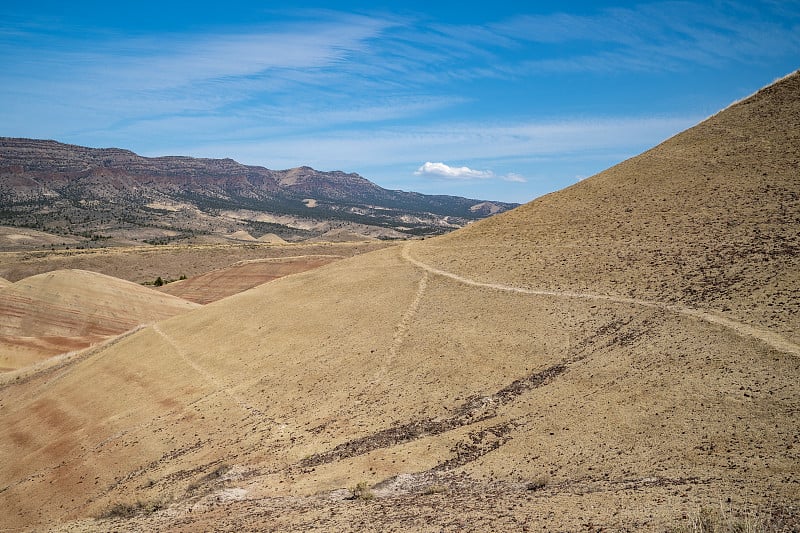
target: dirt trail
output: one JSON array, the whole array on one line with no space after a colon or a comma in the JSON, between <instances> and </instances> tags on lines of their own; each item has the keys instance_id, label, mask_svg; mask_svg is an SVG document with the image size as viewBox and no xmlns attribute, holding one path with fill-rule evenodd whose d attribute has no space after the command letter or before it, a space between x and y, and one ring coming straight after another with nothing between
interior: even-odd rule
<instances>
[{"instance_id":1,"label":"dirt trail","mask_svg":"<svg viewBox=\"0 0 800 533\"><path fill-rule=\"evenodd\" d=\"M184 362L199 374L218 391L225 395L234 403L244 410L248 415L253 414L263 417L265 415L254 407L243 400L230 389L232 388L221 382L212 374L200 366L185 354L183 349L167 334L163 331L157 323L151 325L151 329L163 338L182 359Z\"/></svg>"},{"instance_id":2,"label":"dirt trail","mask_svg":"<svg viewBox=\"0 0 800 533\"><path fill-rule=\"evenodd\" d=\"M392 342L387 353L380 362L380 366L368 383L358 395L358 399L354 401L354 406L361 405L368 392L384 380L393 360L399 355L401 347L408 332L410 324L416 314L426 288L429 275L428 271L423 271L423 274L418 284L418 288L414 298L395 327Z\"/></svg>"},{"instance_id":3,"label":"dirt trail","mask_svg":"<svg viewBox=\"0 0 800 533\"><path fill-rule=\"evenodd\" d=\"M414 299L411 303L400 321L397 325L393 337L393 341L389 353L389 357L385 360L381 370L381 375L385 374L387 368L391 362L398 354L408 330L411 321L415 316L424 293L427 287L428 273L426 270L419 282L418 289Z\"/></svg>"},{"instance_id":4,"label":"dirt trail","mask_svg":"<svg viewBox=\"0 0 800 533\"><path fill-rule=\"evenodd\" d=\"M414 258L410 254L411 243L406 243L402 249L402 258L412 264L430 273L446 277L467 285L522 294L574 298L627 304L663 310L690 317L727 328L741 336L754 338L766 344L770 347L778 351L800 357L800 345L796 344L776 333L709 312L678 305L654 301L598 294L523 288L500 284L481 282L463 277L457 274L435 268Z\"/></svg>"}]
</instances>

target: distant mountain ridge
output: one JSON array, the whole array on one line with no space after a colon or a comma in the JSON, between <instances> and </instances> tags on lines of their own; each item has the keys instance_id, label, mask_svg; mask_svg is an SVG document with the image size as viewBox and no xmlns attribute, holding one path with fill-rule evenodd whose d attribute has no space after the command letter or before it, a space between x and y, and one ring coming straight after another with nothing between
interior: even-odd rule
<instances>
[{"instance_id":1,"label":"distant mountain ridge","mask_svg":"<svg viewBox=\"0 0 800 533\"><path fill-rule=\"evenodd\" d=\"M0 137L0 224L28 226L47 231L68 231L75 234L120 234L124 228L151 228L143 233L176 241L189 235L231 233L243 229L257 236L269 232L294 240L315 236L343 225L375 236L388 237L441 234L481 218L516 207L516 204L384 189L357 174L338 171L322 172L305 166L286 170L276 170L241 164L231 159L210 159L175 156L148 158L120 148L89 148L45 140Z\"/></svg>"}]
</instances>

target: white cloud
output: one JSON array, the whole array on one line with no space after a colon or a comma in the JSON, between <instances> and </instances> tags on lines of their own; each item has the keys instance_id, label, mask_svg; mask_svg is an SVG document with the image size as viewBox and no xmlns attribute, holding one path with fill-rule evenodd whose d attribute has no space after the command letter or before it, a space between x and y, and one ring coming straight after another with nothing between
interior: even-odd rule
<instances>
[{"instance_id":1,"label":"white cloud","mask_svg":"<svg viewBox=\"0 0 800 533\"><path fill-rule=\"evenodd\" d=\"M450 179L486 179L495 177L494 173L490 171L474 170L467 167L452 167L441 162L427 162L417 169L414 175L429 175L442 177Z\"/></svg>"},{"instance_id":2,"label":"white cloud","mask_svg":"<svg viewBox=\"0 0 800 533\"><path fill-rule=\"evenodd\" d=\"M414 174L420 176L436 176L448 179L468 180L475 179L491 179L496 178L503 181L519 183L526 183L527 181L523 176L517 173L509 173L502 176L497 176L492 170L475 170L465 166L461 167L452 167L444 163L438 162L427 162L416 170Z\"/></svg>"}]
</instances>

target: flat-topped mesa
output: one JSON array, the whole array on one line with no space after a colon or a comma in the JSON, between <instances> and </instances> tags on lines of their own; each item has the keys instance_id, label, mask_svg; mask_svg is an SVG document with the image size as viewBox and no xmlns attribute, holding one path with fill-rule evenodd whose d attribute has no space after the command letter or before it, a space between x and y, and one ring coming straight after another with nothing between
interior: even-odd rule
<instances>
[{"instance_id":1,"label":"flat-topped mesa","mask_svg":"<svg viewBox=\"0 0 800 533\"><path fill-rule=\"evenodd\" d=\"M494 213L513 208L518 204L493 202L494 210L471 209L485 201L449 196L435 196L385 189L357 174L338 171L322 172L306 166L283 170L241 164L231 159L214 159L179 156L142 157L130 151L114 148L95 149L46 141L0 137L0 199L9 209L0 213L0 224L29 226L59 232L71 229L74 220L104 220L114 228L133 222L143 227L174 227L195 232L230 233L231 217L220 216L220 210L238 211L234 217L249 226L250 232L261 233L261 214L293 217L281 224L295 228L318 227L310 237L327 231L326 223L353 224L394 231L393 236L439 234ZM186 204L203 213L204 220L173 220L145 207L152 202L161 204L165 201ZM91 223L76 229L75 234L92 232ZM402 217L414 216L419 222L409 226ZM86 202L102 200L105 205L88 208ZM303 201L308 198L316 199L313 212Z\"/></svg>"}]
</instances>

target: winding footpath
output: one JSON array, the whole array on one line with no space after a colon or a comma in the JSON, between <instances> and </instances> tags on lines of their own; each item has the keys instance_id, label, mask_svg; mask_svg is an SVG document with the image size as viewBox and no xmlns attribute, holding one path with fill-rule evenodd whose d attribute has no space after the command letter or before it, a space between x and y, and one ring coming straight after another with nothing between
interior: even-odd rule
<instances>
[{"instance_id":1,"label":"winding footpath","mask_svg":"<svg viewBox=\"0 0 800 533\"><path fill-rule=\"evenodd\" d=\"M429 273L445 277L466 285L522 294L571 298L619 303L663 310L700 320L726 328L741 336L757 339L775 350L800 357L800 345L797 344L774 332L712 313L675 304L670 304L654 301L598 294L523 288L502 284L482 282L463 277L457 274L436 268L414 258L410 254L411 243L406 243L401 250L403 259Z\"/></svg>"},{"instance_id":2,"label":"winding footpath","mask_svg":"<svg viewBox=\"0 0 800 533\"><path fill-rule=\"evenodd\" d=\"M205 379L217 392L221 393L248 414L255 414L259 416L265 416L259 410L242 399L233 392L232 388L223 383L212 374L199 365L185 354L183 349L166 333L160 327L157 322L151 325L153 331L163 338L163 339L184 362Z\"/></svg>"},{"instance_id":3,"label":"winding footpath","mask_svg":"<svg viewBox=\"0 0 800 533\"><path fill-rule=\"evenodd\" d=\"M364 398L368 392L377 385L385 380L390 365L399 354L404 340L408 333L410 325L416 314L426 289L429 276L428 272L423 270L423 274L419 281L416 293L413 299L395 327L392 341L387 354L381 361L379 367L369 382L361 391L358 398ZM353 405L361 405L362 399L356 399Z\"/></svg>"},{"instance_id":4,"label":"winding footpath","mask_svg":"<svg viewBox=\"0 0 800 533\"><path fill-rule=\"evenodd\" d=\"M426 291L429 273L425 270L418 284L417 291L414 298L405 312L395 329L388 356L382 363L378 376L376 376L376 381L382 379L392 361L398 356L400 349L407 334L411 323L419 308L423 296Z\"/></svg>"}]
</instances>

